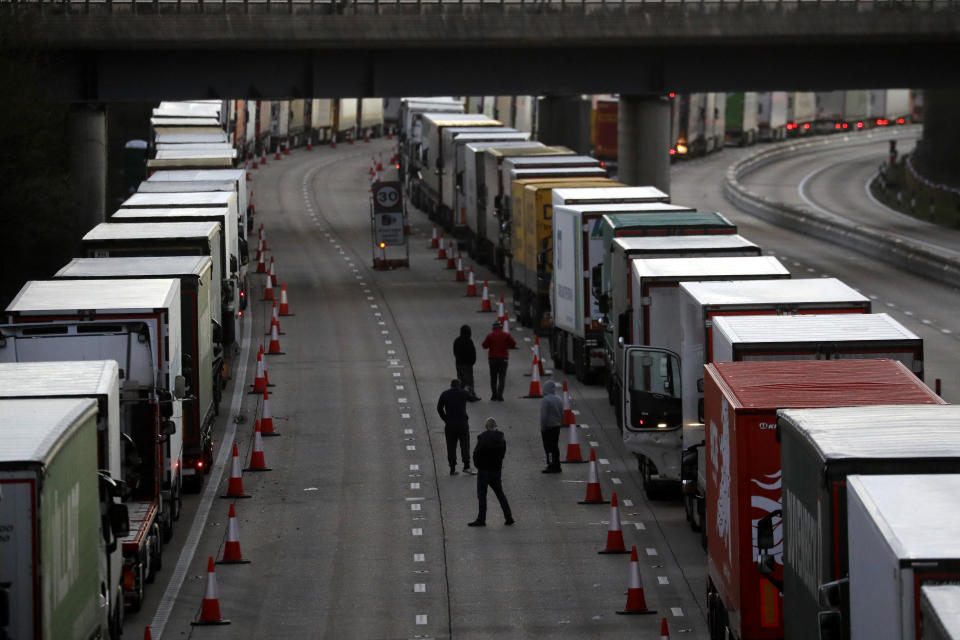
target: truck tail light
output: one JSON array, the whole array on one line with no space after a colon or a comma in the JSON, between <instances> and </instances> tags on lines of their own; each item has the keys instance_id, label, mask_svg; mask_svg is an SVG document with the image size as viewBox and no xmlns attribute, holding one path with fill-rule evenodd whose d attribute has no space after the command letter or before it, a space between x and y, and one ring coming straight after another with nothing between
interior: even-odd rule
<instances>
[{"instance_id":1,"label":"truck tail light","mask_svg":"<svg viewBox=\"0 0 960 640\"><path fill-rule=\"evenodd\" d=\"M804 123L803 127L805 130L809 130L811 127L810 123Z\"/></svg>"},{"instance_id":2,"label":"truck tail light","mask_svg":"<svg viewBox=\"0 0 960 640\"><path fill-rule=\"evenodd\" d=\"M856 125L858 130L864 128L864 124L862 121L858 121Z\"/></svg>"},{"instance_id":3,"label":"truck tail light","mask_svg":"<svg viewBox=\"0 0 960 640\"><path fill-rule=\"evenodd\" d=\"M196 469L201 471L204 467L204 462L202 459L198 459L196 463Z\"/></svg>"}]
</instances>

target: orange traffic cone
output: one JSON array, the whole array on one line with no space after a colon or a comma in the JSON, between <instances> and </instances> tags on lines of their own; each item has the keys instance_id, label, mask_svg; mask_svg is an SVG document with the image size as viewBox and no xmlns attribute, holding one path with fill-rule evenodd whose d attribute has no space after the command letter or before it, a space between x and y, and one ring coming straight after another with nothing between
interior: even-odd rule
<instances>
[{"instance_id":1,"label":"orange traffic cone","mask_svg":"<svg viewBox=\"0 0 960 640\"><path fill-rule=\"evenodd\" d=\"M497 320L503 324L505 317L504 302L504 298L503 294L501 294L499 302L498 301Z\"/></svg>"},{"instance_id":2,"label":"orange traffic cone","mask_svg":"<svg viewBox=\"0 0 960 640\"><path fill-rule=\"evenodd\" d=\"M382 172L383 170L382 156L382 152L380 152L377 157L376 168L377 172Z\"/></svg>"},{"instance_id":3,"label":"orange traffic cone","mask_svg":"<svg viewBox=\"0 0 960 640\"><path fill-rule=\"evenodd\" d=\"M264 436L277 436L281 435L275 428L272 413L272 404L267 390L264 390L263 399L263 404L260 423L260 433Z\"/></svg>"},{"instance_id":4,"label":"orange traffic cone","mask_svg":"<svg viewBox=\"0 0 960 640\"><path fill-rule=\"evenodd\" d=\"M277 161L278 160L282 159L281 148L279 144L277 144L274 157Z\"/></svg>"},{"instance_id":5,"label":"orange traffic cone","mask_svg":"<svg viewBox=\"0 0 960 640\"><path fill-rule=\"evenodd\" d=\"M256 156L254 156L252 160L251 167L253 169L257 169L259 164Z\"/></svg>"},{"instance_id":6,"label":"orange traffic cone","mask_svg":"<svg viewBox=\"0 0 960 640\"><path fill-rule=\"evenodd\" d=\"M566 453L566 458L561 462L566 463L583 463L587 462L582 457L578 436L577 425L572 423L569 425L568 436L568 441Z\"/></svg>"},{"instance_id":7,"label":"orange traffic cone","mask_svg":"<svg viewBox=\"0 0 960 640\"><path fill-rule=\"evenodd\" d=\"M228 518L227 538L224 549L223 558L215 564L245 564L250 563L250 560L244 559L240 548L238 524L236 520L235 507L232 502L229 507Z\"/></svg>"},{"instance_id":8,"label":"orange traffic cone","mask_svg":"<svg viewBox=\"0 0 960 640\"><path fill-rule=\"evenodd\" d=\"M331 148L336 148L337 144L337 137L336 133L333 133L331 137L331 142L330 144Z\"/></svg>"},{"instance_id":9,"label":"orange traffic cone","mask_svg":"<svg viewBox=\"0 0 960 640\"><path fill-rule=\"evenodd\" d=\"M430 246L429 248L433 249L438 248L439 242L436 225L434 225L432 231Z\"/></svg>"},{"instance_id":10,"label":"orange traffic cone","mask_svg":"<svg viewBox=\"0 0 960 640\"><path fill-rule=\"evenodd\" d=\"M669 630L667 621L667 617L663 617L661 623L660 640L669 640Z\"/></svg>"},{"instance_id":11,"label":"orange traffic cone","mask_svg":"<svg viewBox=\"0 0 960 640\"><path fill-rule=\"evenodd\" d=\"M632 614L652 614L657 612L654 610L648 609L646 604L640 575L637 548L633 546L631 552L629 579L627 599L625 610L616 611L617 614L627 615Z\"/></svg>"},{"instance_id":12,"label":"orange traffic cone","mask_svg":"<svg viewBox=\"0 0 960 640\"><path fill-rule=\"evenodd\" d=\"M248 393L263 393L266 389L266 382L263 358L263 350L261 345L257 355L257 364L255 380L252 386L252 390Z\"/></svg>"},{"instance_id":13,"label":"orange traffic cone","mask_svg":"<svg viewBox=\"0 0 960 640\"><path fill-rule=\"evenodd\" d=\"M539 363L539 372L542 377L544 374L544 370L542 362L542 358L540 350L539 336L535 335L534 340L534 344L532 348L535 355Z\"/></svg>"},{"instance_id":14,"label":"orange traffic cone","mask_svg":"<svg viewBox=\"0 0 960 640\"><path fill-rule=\"evenodd\" d=\"M598 479L595 449L591 448L588 475L588 479L585 499L578 504L607 504L607 501L603 500L601 488Z\"/></svg>"},{"instance_id":15,"label":"orange traffic cone","mask_svg":"<svg viewBox=\"0 0 960 640\"><path fill-rule=\"evenodd\" d=\"M534 356L532 367L531 379L528 392L526 398L542 398L542 390L540 382L539 367L539 362L535 354Z\"/></svg>"},{"instance_id":16,"label":"orange traffic cone","mask_svg":"<svg viewBox=\"0 0 960 640\"><path fill-rule=\"evenodd\" d=\"M456 268L456 262L454 256L454 244L452 240L448 241L447 262L445 268L451 270Z\"/></svg>"},{"instance_id":17,"label":"orange traffic cone","mask_svg":"<svg viewBox=\"0 0 960 640\"><path fill-rule=\"evenodd\" d=\"M270 341L265 355L284 355L280 347L277 328L277 324L272 324L271 327Z\"/></svg>"},{"instance_id":18,"label":"orange traffic cone","mask_svg":"<svg viewBox=\"0 0 960 640\"><path fill-rule=\"evenodd\" d=\"M272 307L271 326L275 324L277 328L278 335L285 335L285 333L283 332L279 322L278 308L275 299L272 303ZM264 335L269 335L269 333L265 333Z\"/></svg>"},{"instance_id":19,"label":"orange traffic cone","mask_svg":"<svg viewBox=\"0 0 960 640\"><path fill-rule=\"evenodd\" d=\"M263 167L267 165L267 156L266 151L265 149L261 151L260 163Z\"/></svg>"},{"instance_id":20,"label":"orange traffic cone","mask_svg":"<svg viewBox=\"0 0 960 640\"><path fill-rule=\"evenodd\" d=\"M468 272L467 289L465 297L476 297L477 295L475 280L474 271L471 265Z\"/></svg>"},{"instance_id":21,"label":"orange traffic cone","mask_svg":"<svg viewBox=\"0 0 960 640\"><path fill-rule=\"evenodd\" d=\"M223 625L230 624L230 621L222 618L220 611L217 585L216 581L214 560L213 556L209 556L207 574L207 583L205 595L203 600L199 619L190 623L195 626L209 625Z\"/></svg>"},{"instance_id":22,"label":"orange traffic cone","mask_svg":"<svg viewBox=\"0 0 960 640\"><path fill-rule=\"evenodd\" d=\"M268 471L273 470L266 466L263 448L260 423L259 421L255 423L254 434L254 440L253 449L251 454L250 465L244 471Z\"/></svg>"},{"instance_id":23,"label":"orange traffic cone","mask_svg":"<svg viewBox=\"0 0 960 640\"><path fill-rule=\"evenodd\" d=\"M488 285L488 281L484 280L482 291L480 312L492 312L492 306L491 301L489 295Z\"/></svg>"},{"instance_id":24,"label":"orange traffic cone","mask_svg":"<svg viewBox=\"0 0 960 640\"><path fill-rule=\"evenodd\" d=\"M597 553L604 554L625 554L629 552L625 549L619 510L616 492L612 493L606 548Z\"/></svg>"},{"instance_id":25,"label":"orange traffic cone","mask_svg":"<svg viewBox=\"0 0 960 640\"><path fill-rule=\"evenodd\" d=\"M502 325L503 323L503 331L508 334L510 333L509 320L509 313L505 311ZM516 346L511 348L516 349Z\"/></svg>"},{"instance_id":26,"label":"orange traffic cone","mask_svg":"<svg viewBox=\"0 0 960 640\"><path fill-rule=\"evenodd\" d=\"M563 425L572 425L576 424L576 417L572 410L570 400L567 382L563 381Z\"/></svg>"},{"instance_id":27,"label":"orange traffic cone","mask_svg":"<svg viewBox=\"0 0 960 640\"><path fill-rule=\"evenodd\" d=\"M264 225L261 223L259 230L259 238L261 243L261 247L264 252L268 250L266 234Z\"/></svg>"},{"instance_id":28,"label":"orange traffic cone","mask_svg":"<svg viewBox=\"0 0 960 640\"><path fill-rule=\"evenodd\" d=\"M271 286L277 286L277 279L275 267L275 260L273 256L271 256L268 271L268 276L271 282Z\"/></svg>"},{"instance_id":29,"label":"orange traffic cone","mask_svg":"<svg viewBox=\"0 0 960 640\"><path fill-rule=\"evenodd\" d=\"M456 267L455 280L457 282L462 282L466 280L465 274L462 263L462 255L458 252Z\"/></svg>"},{"instance_id":30,"label":"orange traffic cone","mask_svg":"<svg viewBox=\"0 0 960 640\"><path fill-rule=\"evenodd\" d=\"M447 259L446 247L444 241L444 234L442 233L440 234L438 250L437 259Z\"/></svg>"},{"instance_id":31,"label":"orange traffic cone","mask_svg":"<svg viewBox=\"0 0 960 640\"><path fill-rule=\"evenodd\" d=\"M311 135L307 137L306 142L306 150L308 151L312 151L312 135Z\"/></svg>"},{"instance_id":32,"label":"orange traffic cone","mask_svg":"<svg viewBox=\"0 0 960 640\"><path fill-rule=\"evenodd\" d=\"M284 145L283 150L284 155L289 155L290 151L290 144L289 140L287 141L286 141Z\"/></svg>"},{"instance_id":33,"label":"orange traffic cone","mask_svg":"<svg viewBox=\"0 0 960 640\"><path fill-rule=\"evenodd\" d=\"M151 628L149 625L145 627L144 636L144 640L152 640L152 637Z\"/></svg>"},{"instance_id":34,"label":"orange traffic cone","mask_svg":"<svg viewBox=\"0 0 960 640\"><path fill-rule=\"evenodd\" d=\"M234 442L232 454L232 468L227 490L227 493L221 496L221 498L250 498L251 496L245 494L243 489L241 467L240 467L238 446Z\"/></svg>"},{"instance_id":35,"label":"orange traffic cone","mask_svg":"<svg viewBox=\"0 0 960 640\"><path fill-rule=\"evenodd\" d=\"M281 295L279 309L279 316L290 316L294 315L289 310L289 306L286 287L285 288L285 284L281 284Z\"/></svg>"},{"instance_id":36,"label":"orange traffic cone","mask_svg":"<svg viewBox=\"0 0 960 640\"><path fill-rule=\"evenodd\" d=\"M365 131L364 142L368 144L371 140L370 135L370 130L368 127Z\"/></svg>"},{"instance_id":37,"label":"orange traffic cone","mask_svg":"<svg viewBox=\"0 0 960 640\"><path fill-rule=\"evenodd\" d=\"M273 291L272 280L268 274L266 281L263 301L270 301L274 300L274 295Z\"/></svg>"},{"instance_id":38,"label":"orange traffic cone","mask_svg":"<svg viewBox=\"0 0 960 640\"><path fill-rule=\"evenodd\" d=\"M266 273L266 265L264 261L264 253L258 247L257 254L257 262L256 273Z\"/></svg>"}]
</instances>

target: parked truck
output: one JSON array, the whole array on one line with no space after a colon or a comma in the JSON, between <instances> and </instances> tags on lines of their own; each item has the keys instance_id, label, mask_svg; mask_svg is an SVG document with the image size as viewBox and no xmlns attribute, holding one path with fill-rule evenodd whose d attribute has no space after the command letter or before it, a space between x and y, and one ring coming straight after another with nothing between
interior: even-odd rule
<instances>
[{"instance_id":1,"label":"parked truck","mask_svg":"<svg viewBox=\"0 0 960 640\"><path fill-rule=\"evenodd\" d=\"M679 301L680 351L656 347L628 346L624 355L624 381L629 372L634 381L622 394L621 415L630 417L632 431L624 436L628 449L638 454L641 478L648 493L655 495L667 486L685 480L688 486L695 486L698 463L698 446L704 442L703 407L703 365L713 362L713 322L716 317L728 315L768 315L808 313L870 313L870 300L835 278L770 281L680 282ZM675 379L669 404L654 396L655 390L644 388L651 358L670 371L679 373L679 386ZM653 420L658 426L649 426Z\"/></svg>"},{"instance_id":2,"label":"parked truck","mask_svg":"<svg viewBox=\"0 0 960 640\"><path fill-rule=\"evenodd\" d=\"M616 164L618 157L618 143L619 99L615 97L602 97L595 100L591 115L591 142L594 156L607 164Z\"/></svg>"},{"instance_id":3,"label":"parked truck","mask_svg":"<svg viewBox=\"0 0 960 640\"><path fill-rule=\"evenodd\" d=\"M120 424L119 387L119 369L116 361L81 361L83 362L0 363L0 406L8 399L87 398L97 401L97 437L96 470L99 481L99 512L101 516L101 572L99 590L105 610L107 636L113 639L121 637L124 616L124 556L122 545L129 534L129 524L126 504L128 480L132 470L123 465ZM160 536L155 534L144 554L144 559L149 561L151 551L159 554ZM4 511L2 497L0 497L0 511ZM0 584L6 581L0 576Z\"/></svg>"},{"instance_id":4,"label":"parked truck","mask_svg":"<svg viewBox=\"0 0 960 640\"><path fill-rule=\"evenodd\" d=\"M725 142L725 146L751 146L757 141L759 133L758 124L758 94L754 92L731 92L726 94Z\"/></svg>"},{"instance_id":5,"label":"parked truck","mask_svg":"<svg viewBox=\"0 0 960 640\"><path fill-rule=\"evenodd\" d=\"M787 93L780 91L772 92L759 92L757 101L758 111L757 122L759 139L766 141L779 141L786 138L787 110Z\"/></svg>"},{"instance_id":6,"label":"parked truck","mask_svg":"<svg viewBox=\"0 0 960 640\"><path fill-rule=\"evenodd\" d=\"M927 625L922 615L921 590L926 585L960 585L960 539L957 535L957 508L960 504L960 474L922 475L849 475L847 481L848 542L851 640L921 640Z\"/></svg>"},{"instance_id":7,"label":"parked truck","mask_svg":"<svg viewBox=\"0 0 960 640\"><path fill-rule=\"evenodd\" d=\"M210 256L212 261L211 288L211 300L220 300L220 304L211 305L211 316L217 327L215 331L222 332L224 344L229 345L228 337L237 335L235 329L228 329L226 325L235 323L224 282L223 267L224 263L220 223L209 222L102 223L91 229L82 239L82 247L86 256L92 258L183 255Z\"/></svg>"},{"instance_id":8,"label":"parked truck","mask_svg":"<svg viewBox=\"0 0 960 640\"><path fill-rule=\"evenodd\" d=\"M900 364L886 359L864 359L860 360L715 362L705 367L704 397L706 481L705 526L703 533L707 540L707 616L711 640L734 638L745 640L784 638L783 611L786 596L782 595L783 565L782 532L778 512L783 509L781 491L781 449L776 429L778 409L930 402L926 388ZM771 518L773 545L766 550L768 564L759 567L758 524L764 518Z\"/></svg>"},{"instance_id":9,"label":"parked truck","mask_svg":"<svg viewBox=\"0 0 960 640\"><path fill-rule=\"evenodd\" d=\"M233 184L236 191L238 212L242 221L240 238L246 242L253 227L254 208L252 202L253 193L247 188L247 172L242 169L213 169L211 170L171 170L154 172L145 183L141 183L137 190L146 193L155 193L171 191L185 192L190 191L229 190L225 184Z\"/></svg>"},{"instance_id":10,"label":"parked truck","mask_svg":"<svg viewBox=\"0 0 960 640\"><path fill-rule=\"evenodd\" d=\"M960 406L931 406L944 402L903 366L901 378L917 386L917 405L781 410L778 415L782 465L782 498L784 625L786 639L818 639L828 633L835 638L849 638L848 541L847 479L849 475L938 474L960 473ZM767 534L776 526L775 515L757 524ZM761 560L772 551L764 544L759 544ZM764 535L764 541L772 540L774 535ZM917 495L915 501L923 501L924 495Z\"/></svg>"},{"instance_id":11,"label":"parked truck","mask_svg":"<svg viewBox=\"0 0 960 640\"><path fill-rule=\"evenodd\" d=\"M533 154L529 155L508 157L502 161L499 174L501 182L499 192L503 194L499 203L495 203L495 209L500 219L506 221L510 220L513 212L514 183L515 179L513 171L518 170L590 168L603 171L605 178L606 172L600 165L600 161L590 156L561 153L554 155ZM534 178L538 176L529 173L527 177Z\"/></svg>"},{"instance_id":12,"label":"parked truck","mask_svg":"<svg viewBox=\"0 0 960 640\"><path fill-rule=\"evenodd\" d=\"M556 187L576 188L583 187L623 186L616 182L602 177L573 177L555 180L538 178L515 180L512 186L515 206L510 218L509 234L504 230L500 237L500 245L507 257L507 280L513 286L514 304L519 310L519 318L522 324L533 327L536 333L546 335L549 331L549 293L552 274L552 261L550 244L552 240L552 189Z\"/></svg>"},{"instance_id":13,"label":"parked truck","mask_svg":"<svg viewBox=\"0 0 960 640\"><path fill-rule=\"evenodd\" d=\"M469 199L476 200L475 172L473 176L474 182L472 191L468 191L465 182L468 162L473 162L475 171L475 158L473 153L468 154L467 148L470 144L479 143L488 143L492 145L498 142L504 143L517 142L529 142L530 132L521 132L503 126L500 131L488 131L484 128L478 128L478 132L467 132L458 134L452 138L452 155L453 159L452 174L453 182L450 192L452 200L452 229L456 236L466 241L469 232L467 208L468 204L468 193L470 193Z\"/></svg>"},{"instance_id":14,"label":"parked truck","mask_svg":"<svg viewBox=\"0 0 960 640\"><path fill-rule=\"evenodd\" d=\"M152 257L108 258L76 258L55 274L56 279L88 280L160 278L177 278L180 283L183 373L191 401L184 403L183 416L183 480L185 490L199 491L213 461L213 447L212 426L218 413L224 384L223 377L224 355L220 336L215 333L211 315L211 286L212 260L205 256L158 256Z\"/></svg>"},{"instance_id":15,"label":"parked truck","mask_svg":"<svg viewBox=\"0 0 960 640\"><path fill-rule=\"evenodd\" d=\"M147 280L35 281L27 282L5 311L9 322L0 329L4 337L0 358L4 362L32 362L113 359L121 365L120 423L134 443L140 460L136 465L138 482L129 482L134 500L128 503L131 534L123 541L125 598L128 605L136 610L142 601L143 583L151 578L160 561L160 545L153 543L159 533L168 542L181 509L183 435L181 401L185 394L186 380L182 377L180 323L180 282L172 279Z\"/></svg>"},{"instance_id":16,"label":"parked truck","mask_svg":"<svg viewBox=\"0 0 960 640\"><path fill-rule=\"evenodd\" d=\"M812 134L817 113L816 96L815 92L787 92L787 122L786 127L788 136L794 137Z\"/></svg>"},{"instance_id":17,"label":"parked truck","mask_svg":"<svg viewBox=\"0 0 960 640\"><path fill-rule=\"evenodd\" d=\"M912 115L910 89L878 89L869 91L869 117L873 126L886 126L896 124L906 124Z\"/></svg>"},{"instance_id":18,"label":"parked truck","mask_svg":"<svg viewBox=\"0 0 960 640\"><path fill-rule=\"evenodd\" d=\"M97 458L97 403L89 398L0 400L0 421L3 425L3 436L0 440L0 546L0 637L45 640L84 640L106 636L111 632L107 593L112 593L106 563L110 547L116 548L116 536L124 534L125 519L122 505L115 504L98 479Z\"/></svg>"},{"instance_id":19,"label":"parked truck","mask_svg":"<svg viewBox=\"0 0 960 640\"><path fill-rule=\"evenodd\" d=\"M486 126L445 127L440 134L437 160L439 172L440 194L438 221L445 227L454 230L456 206L458 168L457 163L458 149L475 135L488 134L503 136L510 134L525 133L501 124L495 124Z\"/></svg>"}]
</instances>

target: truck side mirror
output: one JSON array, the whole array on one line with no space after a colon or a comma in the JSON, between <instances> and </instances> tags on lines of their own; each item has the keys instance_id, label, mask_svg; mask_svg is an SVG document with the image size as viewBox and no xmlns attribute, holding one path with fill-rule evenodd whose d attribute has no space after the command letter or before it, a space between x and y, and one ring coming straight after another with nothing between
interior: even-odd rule
<instances>
[{"instance_id":1,"label":"truck side mirror","mask_svg":"<svg viewBox=\"0 0 960 640\"><path fill-rule=\"evenodd\" d=\"M628 312L623 312L618 317L618 336L626 339L629 333L629 323L630 317Z\"/></svg>"},{"instance_id":2,"label":"truck side mirror","mask_svg":"<svg viewBox=\"0 0 960 640\"><path fill-rule=\"evenodd\" d=\"M704 403L704 397L700 397L698 400L698 422L704 423L705 412Z\"/></svg>"},{"instance_id":3,"label":"truck side mirror","mask_svg":"<svg viewBox=\"0 0 960 640\"><path fill-rule=\"evenodd\" d=\"M176 433L176 425L174 421L168 419L161 422L161 431L159 439L160 442L166 442L170 436Z\"/></svg>"},{"instance_id":4,"label":"truck side mirror","mask_svg":"<svg viewBox=\"0 0 960 640\"><path fill-rule=\"evenodd\" d=\"M164 389L158 391L158 401L160 414L162 418L167 419L171 418L173 416L172 393Z\"/></svg>"},{"instance_id":5,"label":"truck side mirror","mask_svg":"<svg viewBox=\"0 0 960 640\"><path fill-rule=\"evenodd\" d=\"M230 265L231 273L236 273L238 270L238 263L237 256L231 255L230 258Z\"/></svg>"},{"instance_id":6,"label":"truck side mirror","mask_svg":"<svg viewBox=\"0 0 960 640\"><path fill-rule=\"evenodd\" d=\"M846 600L846 593L849 588L849 578L845 578L825 583L818 586L818 598L821 609L842 609L843 605Z\"/></svg>"},{"instance_id":7,"label":"truck side mirror","mask_svg":"<svg viewBox=\"0 0 960 640\"><path fill-rule=\"evenodd\" d=\"M605 295L601 295L597 297L598 307L598 311L602 314L606 315L610 311L609 306L609 297Z\"/></svg>"},{"instance_id":8,"label":"truck side mirror","mask_svg":"<svg viewBox=\"0 0 960 640\"><path fill-rule=\"evenodd\" d=\"M110 523L111 530L114 536L118 538L123 538L128 536L130 532L129 517L127 505L119 503L111 503L108 514Z\"/></svg>"},{"instance_id":9,"label":"truck side mirror","mask_svg":"<svg viewBox=\"0 0 960 640\"><path fill-rule=\"evenodd\" d=\"M214 342L222 344L223 340L223 333L222 326L214 320L211 320L212 326L212 338Z\"/></svg>"},{"instance_id":10,"label":"truck side mirror","mask_svg":"<svg viewBox=\"0 0 960 640\"><path fill-rule=\"evenodd\" d=\"M757 547L762 551L767 551L774 547L773 517L782 517L782 510L775 510L759 520L757 524Z\"/></svg>"},{"instance_id":11,"label":"truck side mirror","mask_svg":"<svg viewBox=\"0 0 960 640\"><path fill-rule=\"evenodd\" d=\"M843 621L841 611L822 611L818 613L818 627L820 640L842 640L843 636Z\"/></svg>"},{"instance_id":12,"label":"truck side mirror","mask_svg":"<svg viewBox=\"0 0 960 640\"><path fill-rule=\"evenodd\" d=\"M181 399L185 397L186 393L186 378L182 375L177 375L174 380L174 384L173 395L175 399Z\"/></svg>"},{"instance_id":13,"label":"truck side mirror","mask_svg":"<svg viewBox=\"0 0 960 640\"><path fill-rule=\"evenodd\" d=\"M224 304L228 304L233 301L234 297L234 292L232 286L232 281L229 279L224 279L221 284L222 297L222 301Z\"/></svg>"}]
</instances>

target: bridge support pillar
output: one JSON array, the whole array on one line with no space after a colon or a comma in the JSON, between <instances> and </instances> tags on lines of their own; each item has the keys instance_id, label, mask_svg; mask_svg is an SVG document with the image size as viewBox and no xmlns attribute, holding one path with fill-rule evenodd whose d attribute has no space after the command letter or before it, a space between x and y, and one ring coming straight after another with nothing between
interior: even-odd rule
<instances>
[{"instance_id":1,"label":"bridge support pillar","mask_svg":"<svg viewBox=\"0 0 960 640\"><path fill-rule=\"evenodd\" d=\"M957 149L960 138L960 127L956 115L960 106L960 90L924 90L923 132L921 141L917 148L919 163L915 164L925 177L933 182L953 187L960 187L960 178L957 173L960 169L960 153Z\"/></svg>"},{"instance_id":2,"label":"bridge support pillar","mask_svg":"<svg viewBox=\"0 0 960 640\"><path fill-rule=\"evenodd\" d=\"M75 220L78 228L86 230L105 220L107 181L107 144L106 107L101 104L77 104L71 106L68 117L70 182L74 200Z\"/></svg>"},{"instance_id":3,"label":"bridge support pillar","mask_svg":"<svg viewBox=\"0 0 960 640\"><path fill-rule=\"evenodd\" d=\"M574 96L546 96L538 100L537 109L537 140L547 145L556 145L565 146L580 154L587 154L590 149L590 102L578 95Z\"/></svg>"},{"instance_id":4,"label":"bridge support pillar","mask_svg":"<svg viewBox=\"0 0 960 640\"><path fill-rule=\"evenodd\" d=\"M670 160L669 155L670 139L670 106L666 97L643 95L621 95L619 103L618 130L618 179L625 184L636 186L653 186L669 194L670 187Z\"/></svg>"}]
</instances>

